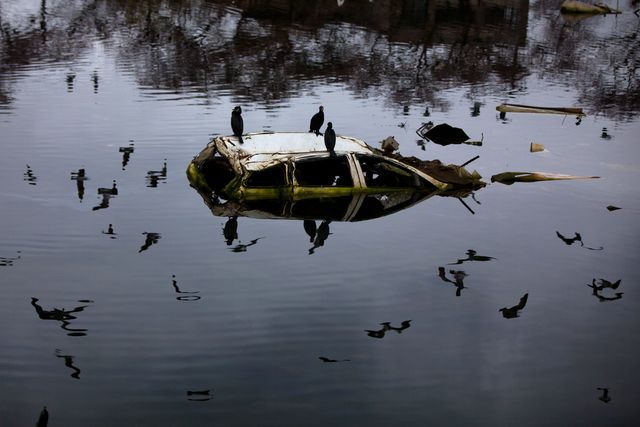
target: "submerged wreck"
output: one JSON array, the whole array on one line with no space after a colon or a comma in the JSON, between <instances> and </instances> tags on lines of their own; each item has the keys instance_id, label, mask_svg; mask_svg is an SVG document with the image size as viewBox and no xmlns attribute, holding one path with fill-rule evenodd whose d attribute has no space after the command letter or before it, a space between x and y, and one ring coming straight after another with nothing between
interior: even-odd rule
<instances>
[{"instance_id":1,"label":"submerged wreck","mask_svg":"<svg viewBox=\"0 0 640 427\"><path fill-rule=\"evenodd\" d=\"M234 136L215 137L192 161L187 168L187 175L191 184L201 195L214 214L220 216L242 216L302 219L328 219L340 221L354 221L379 217L405 208L435 195L462 197L486 185L476 171L470 172L463 167L443 164L438 160L426 161L397 154L386 154L355 138L338 135L333 155L326 150L323 139L312 133L283 132L279 133L255 133L243 135L243 144Z\"/></svg>"}]
</instances>

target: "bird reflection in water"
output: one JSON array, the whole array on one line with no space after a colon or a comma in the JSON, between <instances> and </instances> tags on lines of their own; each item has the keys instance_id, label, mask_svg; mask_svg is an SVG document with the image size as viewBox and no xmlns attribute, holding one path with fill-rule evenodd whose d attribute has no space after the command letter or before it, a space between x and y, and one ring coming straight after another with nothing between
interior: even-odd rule
<instances>
[{"instance_id":1,"label":"bird reflection in water","mask_svg":"<svg viewBox=\"0 0 640 427\"><path fill-rule=\"evenodd\" d=\"M167 162L165 158L164 160L163 166L161 170L154 170L148 171L146 176L147 182L147 187L152 188L156 188L158 184L161 180L162 182L166 181L167 173Z\"/></svg>"},{"instance_id":2,"label":"bird reflection in water","mask_svg":"<svg viewBox=\"0 0 640 427\"><path fill-rule=\"evenodd\" d=\"M177 294L183 294L175 298L180 301L196 301L202 298L200 297L202 296L194 295L199 293L199 291L181 291L177 284L176 276L172 274L172 286Z\"/></svg>"},{"instance_id":3,"label":"bird reflection in water","mask_svg":"<svg viewBox=\"0 0 640 427\"><path fill-rule=\"evenodd\" d=\"M607 403L611 401L612 400L609 394L609 388L596 387L598 388L596 389L602 392L602 394L597 398L601 401L605 403Z\"/></svg>"},{"instance_id":4,"label":"bird reflection in water","mask_svg":"<svg viewBox=\"0 0 640 427\"><path fill-rule=\"evenodd\" d=\"M26 171L23 175L23 180L27 182L28 182L29 185L36 185L37 183L37 178L34 174L33 171L29 165L27 163L26 167Z\"/></svg>"},{"instance_id":5,"label":"bird reflection in water","mask_svg":"<svg viewBox=\"0 0 640 427\"><path fill-rule=\"evenodd\" d=\"M472 249L470 249L466 251L467 258L459 259L456 262L447 264L450 265L457 265L461 264L465 262L476 262L474 261L483 262L488 261L496 259L496 258L488 256L477 255L476 251Z\"/></svg>"},{"instance_id":6,"label":"bird reflection in water","mask_svg":"<svg viewBox=\"0 0 640 427\"><path fill-rule=\"evenodd\" d=\"M107 230L102 230L102 233L110 236L111 239L116 239L117 237L117 233L115 233L113 228L112 224L109 224Z\"/></svg>"},{"instance_id":7,"label":"bird reflection in water","mask_svg":"<svg viewBox=\"0 0 640 427\"><path fill-rule=\"evenodd\" d=\"M406 320L401 322L401 327L395 327L391 326L390 322L384 322L379 324L383 327L377 330L365 330L368 336L379 339L383 338L388 331L394 331L400 333L411 326L411 320Z\"/></svg>"},{"instance_id":8,"label":"bird reflection in water","mask_svg":"<svg viewBox=\"0 0 640 427\"><path fill-rule=\"evenodd\" d=\"M78 198L82 202L84 195L85 190L84 185L84 181L90 179L86 175L84 167L75 172L71 172L71 180L76 181Z\"/></svg>"},{"instance_id":9,"label":"bird reflection in water","mask_svg":"<svg viewBox=\"0 0 640 427\"><path fill-rule=\"evenodd\" d=\"M503 314L503 317L509 319L519 317L519 313L526 305L528 298L528 293L526 293L520 300L518 304L509 308L504 307L498 310Z\"/></svg>"},{"instance_id":10,"label":"bird reflection in water","mask_svg":"<svg viewBox=\"0 0 640 427\"><path fill-rule=\"evenodd\" d=\"M98 188L97 193L102 196L102 200L100 204L92 208L94 211L102 209L105 209L109 207L109 199L117 195L118 195L118 191L115 179L113 181L111 188Z\"/></svg>"},{"instance_id":11,"label":"bird reflection in water","mask_svg":"<svg viewBox=\"0 0 640 427\"><path fill-rule=\"evenodd\" d=\"M581 247L583 247L589 250L593 250L598 251L603 250L602 246L598 248L589 247L587 246L583 243L581 234L576 232L574 233L574 237L570 238L566 237L558 232L556 230L556 234L565 244L570 245L575 244L573 243L579 242Z\"/></svg>"},{"instance_id":12,"label":"bird reflection in water","mask_svg":"<svg viewBox=\"0 0 640 427\"><path fill-rule=\"evenodd\" d=\"M329 358L322 356L321 356L317 358L319 359L325 363L331 363L348 362L351 360L349 359L339 359L341 360Z\"/></svg>"},{"instance_id":13,"label":"bird reflection in water","mask_svg":"<svg viewBox=\"0 0 640 427\"><path fill-rule=\"evenodd\" d=\"M615 292L613 296L605 296L601 295L601 292L606 289L611 289L616 290L620 286L621 280L620 278L615 282L611 282L607 280L602 278L597 280L594 278L591 284L587 285L589 287L593 289L592 295L596 297L600 302L604 302L617 300L622 298L623 292Z\"/></svg>"},{"instance_id":14,"label":"bird reflection in water","mask_svg":"<svg viewBox=\"0 0 640 427\"><path fill-rule=\"evenodd\" d=\"M21 258L21 251L17 251L15 252L19 255L16 257L0 257L0 266L13 266L14 262L19 259Z\"/></svg>"},{"instance_id":15,"label":"bird reflection in water","mask_svg":"<svg viewBox=\"0 0 640 427\"><path fill-rule=\"evenodd\" d=\"M465 290L464 282L464 278L468 276L464 271L458 270L450 270L449 273L453 275L454 280L449 279L446 275L445 267L438 267L438 274L441 279L446 282L451 283L456 287L456 296L460 296L463 288Z\"/></svg>"},{"instance_id":16,"label":"bird reflection in water","mask_svg":"<svg viewBox=\"0 0 640 427\"><path fill-rule=\"evenodd\" d=\"M57 349L55 350L56 357L65 359L64 360L65 366L71 369L74 372L69 376L76 379L80 379L80 376L81 370L73 364L73 362L74 356L61 354L61 350Z\"/></svg>"},{"instance_id":17,"label":"bird reflection in water","mask_svg":"<svg viewBox=\"0 0 640 427\"><path fill-rule=\"evenodd\" d=\"M223 228L223 235L226 243L229 247L233 242L234 240L238 238L237 230L238 224L237 220L237 216L232 216L234 217L229 217Z\"/></svg>"},{"instance_id":18,"label":"bird reflection in water","mask_svg":"<svg viewBox=\"0 0 640 427\"><path fill-rule=\"evenodd\" d=\"M39 417L36 424L36 427L46 427L48 426L49 414L46 406L45 405L39 415Z\"/></svg>"},{"instance_id":19,"label":"bird reflection in water","mask_svg":"<svg viewBox=\"0 0 640 427\"><path fill-rule=\"evenodd\" d=\"M250 241L248 244L242 244L240 241L237 245L229 249L233 252L238 253L242 252L246 252L248 247L257 244L258 241L264 238L265 237L260 237Z\"/></svg>"},{"instance_id":20,"label":"bird reflection in water","mask_svg":"<svg viewBox=\"0 0 640 427\"><path fill-rule=\"evenodd\" d=\"M119 153L123 153L122 166L122 170L124 170L128 163L130 159L131 154L134 152L134 144L130 142L129 146L127 146L119 147Z\"/></svg>"},{"instance_id":21,"label":"bird reflection in water","mask_svg":"<svg viewBox=\"0 0 640 427\"><path fill-rule=\"evenodd\" d=\"M190 390L186 393L188 397L187 400L192 401L207 401L211 399L210 394L210 390L206 390L192 391Z\"/></svg>"},{"instance_id":22,"label":"bird reflection in water","mask_svg":"<svg viewBox=\"0 0 640 427\"><path fill-rule=\"evenodd\" d=\"M313 243L317 232L317 229L316 222L312 220L304 220L303 222L303 226L306 234L308 235L310 239L310 243Z\"/></svg>"},{"instance_id":23,"label":"bird reflection in water","mask_svg":"<svg viewBox=\"0 0 640 427\"><path fill-rule=\"evenodd\" d=\"M331 234L329 225L331 221L326 220L321 222L320 226L317 229L315 236L315 240L313 240L313 247L309 249L309 255L313 254L318 247L324 246L324 244L329 235Z\"/></svg>"},{"instance_id":24,"label":"bird reflection in water","mask_svg":"<svg viewBox=\"0 0 640 427\"><path fill-rule=\"evenodd\" d=\"M77 318L72 314L82 312L88 306L86 305L76 307L70 310L54 308L51 310L44 310L38 303L39 299L32 297L31 300L31 305L34 307L39 318L43 320L53 320L61 322L61 328L68 332L68 336L85 336L88 329L78 329L70 328L71 321ZM93 301L87 300L82 300L78 302L90 303Z\"/></svg>"},{"instance_id":25,"label":"bird reflection in water","mask_svg":"<svg viewBox=\"0 0 640 427\"><path fill-rule=\"evenodd\" d=\"M138 253L140 253L146 250L151 246L158 243L159 239L161 238L161 234L160 233L150 232L144 232L143 235L145 235L145 241L143 245L139 249Z\"/></svg>"}]
</instances>

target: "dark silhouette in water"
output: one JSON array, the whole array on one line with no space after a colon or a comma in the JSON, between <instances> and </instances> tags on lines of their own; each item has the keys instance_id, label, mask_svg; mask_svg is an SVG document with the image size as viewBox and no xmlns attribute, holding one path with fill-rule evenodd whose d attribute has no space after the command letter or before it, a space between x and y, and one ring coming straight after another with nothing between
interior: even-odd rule
<instances>
[{"instance_id":1,"label":"dark silhouette in water","mask_svg":"<svg viewBox=\"0 0 640 427\"><path fill-rule=\"evenodd\" d=\"M64 355L60 354L62 350L56 349L56 357L65 359L64 360L66 368L67 367L74 371L70 376L76 379L80 379L80 376L81 370L74 365L73 362L74 357L70 355Z\"/></svg>"},{"instance_id":2,"label":"dark silhouette in water","mask_svg":"<svg viewBox=\"0 0 640 427\"><path fill-rule=\"evenodd\" d=\"M94 94L97 94L99 89L99 76L97 70L94 70L92 74L91 81L92 79L93 85Z\"/></svg>"},{"instance_id":3,"label":"dark silhouette in water","mask_svg":"<svg viewBox=\"0 0 640 427\"><path fill-rule=\"evenodd\" d=\"M571 245L576 242L580 242L580 246L585 248L589 250L603 250L602 246L598 248L589 247L587 246L583 243L581 234L576 232L574 233L574 237L570 238L568 238L564 236L557 231L556 230L556 234L566 245Z\"/></svg>"},{"instance_id":4,"label":"dark silhouette in water","mask_svg":"<svg viewBox=\"0 0 640 427\"><path fill-rule=\"evenodd\" d=\"M607 403L611 401L611 397L609 395L609 388L605 388L597 387L597 390L602 391L602 395L598 397L599 400L605 403Z\"/></svg>"},{"instance_id":5,"label":"dark silhouette in water","mask_svg":"<svg viewBox=\"0 0 640 427\"><path fill-rule=\"evenodd\" d=\"M16 257L0 257L0 266L13 266L13 263L17 260L21 258L21 251L17 251L15 252L19 255Z\"/></svg>"},{"instance_id":6,"label":"dark silhouette in water","mask_svg":"<svg viewBox=\"0 0 640 427\"><path fill-rule=\"evenodd\" d=\"M111 239L115 239L117 235L114 231L112 224L109 224L108 227L107 231L102 231L103 234L109 235Z\"/></svg>"},{"instance_id":7,"label":"dark silhouette in water","mask_svg":"<svg viewBox=\"0 0 640 427\"><path fill-rule=\"evenodd\" d=\"M85 190L84 185L84 181L89 179L85 173L85 169L81 168L76 172L71 172L71 180L76 180L78 198L82 201L83 199Z\"/></svg>"},{"instance_id":8,"label":"dark silhouette in water","mask_svg":"<svg viewBox=\"0 0 640 427\"><path fill-rule=\"evenodd\" d=\"M26 171L23 175L23 180L28 182L29 185L36 185L37 183L37 178L34 174L30 166L28 164L26 165L27 169Z\"/></svg>"},{"instance_id":9,"label":"dark silhouette in water","mask_svg":"<svg viewBox=\"0 0 640 427\"><path fill-rule=\"evenodd\" d=\"M176 277L175 275L172 275L172 285L176 293L181 294L189 294L191 295L180 296L176 297L177 300L184 301L195 301L201 299L201 297L193 294L196 294L200 292L198 291L181 291L177 284Z\"/></svg>"},{"instance_id":10,"label":"dark silhouette in water","mask_svg":"<svg viewBox=\"0 0 640 427\"><path fill-rule=\"evenodd\" d=\"M141 247L138 252L139 253L146 250L151 246L154 244L158 243L158 242L161 237L160 233L150 232L144 232L143 235L145 235L145 241L143 245Z\"/></svg>"},{"instance_id":11,"label":"dark silhouette in water","mask_svg":"<svg viewBox=\"0 0 640 427\"><path fill-rule=\"evenodd\" d=\"M232 216L234 217L229 217L223 228L223 235L227 245L230 246L234 240L238 238L237 230L238 224L237 220L237 216Z\"/></svg>"},{"instance_id":12,"label":"dark silhouette in water","mask_svg":"<svg viewBox=\"0 0 640 427\"><path fill-rule=\"evenodd\" d=\"M167 176L167 162L165 158L164 161L163 166L161 170L152 170L148 171L146 176L147 180L147 187L152 188L156 188L159 181L165 181Z\"/></svg>"},{"instance_id":13,"label":"dark silhouette in water","mask_svg":"<svg viewBox=\"0 0 640 427\"><path fill-rule=\"evenodd\" d=\"M314 240L317 232L316 222L312 220L304 220L303 223L304 229L306 233L309 237L311 242L312 244Z\"/></svg>"},{"instance_id":14,"label":"dark silhouette in water","mask_svg":"<svg viewBox=\"0 0 640 427\"><path fill-rule=\"evenodd\" d=\"M315 238L313 247L309 249L309 254L313 254L318 247L324 246L325 241L331 233L330 232L329 224L332 222L326 220L321 222L320 226L318 227L317 232Z\"/></svg>"},{"instance_id":15,"label":"dark silhouette in water","mask_svg":"<svg viewBox=\"0 0 640 427\"><path fill-rule=\"evenodd\" d=\"M526 305L528 298L528 293L526 293L520 300L518 304L509 308L503 308L499 309L503 316L505 318L509 319L519 317L519 311L523 309Z\"/></svg>"},{"instance_id":16,"label":"dark silhouette in water","mask_svg":"<svg viewBox=\"0 0 640 427\"><path fill-rule=\"evenodd\" d=\"M243 141L242 136L244 127L243 120L241 115L242 111L240 106L236 106L232 111L231 122L232 131L234 136L238 137L240 145Z\"/></svg>"},{"instance_id":17,"label":"dark silhouette in water","mask_svg":"<svg viewBox=\"0 0 640 427\"><path fill-rule=\"evenodd\" d=\"M118 194L118 190L114 179L111 188L98 188L97 193L102 196L102 200L99 205L92 208L95 212L96 210L105 209L109 207L109 202L110 198Z\"/></svg>"},{"instance_id":18,"label":"dark silhouette in water","mask_svg":"<svg viewBox=\"0 0 640 427\"><path fill-rule=\"evenodd\" d=\"M573 238L568 238L564 236L557 231L556 232L557 236L567 245L571 245L577 241L581 243L582 243L582 239L580 234L576 232Z\"/></svg>"},{"instance_id":19,"label":"dark silhouette in water","mask_svg":"<svg viewBox=\"0 0 640 427\"><path fill-rule=\"evenodd\" d=\"M466 253L467 254L467 258L462 259L458 259L455 263L451 263L447 265L458 265L468 261L470 262L473 261L477 261L482 262L489 261L495 259L494 257L477 255L476 251L472 249L468 249Z\"/></svg>"},{"instance_id":20,"label":"dark silhouette in water","mask_svg":"<svg viewBox=\"0 0 640 427\"><path fill-rule=\"evenodd\" d=\"M621 283L621 279L619 279L615 282L611 282L605 279L600 278L597 282L600 284L596 286L596 280L594 277L591 287L597 290L597 291L601 291L607 288L614 289L614 290L618 288Z\"/></svg>"},{"instance_id":21,"label":"dark silhouette in water","mask_svg":"<svg viewBox=\"0 0 640 427\"><path fill-rule=\"evenodd\" d=\"M124 170L128 163L130 159L130 155L134 152L134 144L130 143L129 146L119 147L119 152L123 153L122 166L122 170Z\"/></svg>"},{"instance_id":22,"label":"dark silhouette in water","mask_svg":"<svg viewBox=\"0 0 640 427\"><path fill-rule=\"evenodd\" d=\"M251 240L249 244L244 244L240 243L232 248L231 249L232 252L240 253L241 252L246 252L248 247L257 244L258 241L264 237L262 237Z\"/></svg>"},{"instance_id":23,"label":"dark silhouette in water","mask_svg":"<svg viewBox=\"0 0 640 427\"><path fill-rule=\"evenodd\" d=\"M365 330L368 336L375 338L381 339L385 336L386 332L392 330L400 333L411 326L410 324L411 320L406 320L402 322L400 327L395 327L391 326L390 322L384 322L379 324L383 327L378 330Z\"/></svg>"},{"instance_id":24,"label":"dark silhouette in water","mask_svg":"<svg viewBox=\"0 0 640 427\"><path fill-rule=\"evenodd\" d=\"M31 300L31 305L34 307L39 318L43 320L53 320L61 322L61 328L69 332L68 336L85 336L87 329L75 329L69 328L71 321L76 319L73 313L83 312L87 305L77 307L71 310L69 310L54 308L51 310L44 310L38 303L39 299L32 297Z\"/></svg>"},{"instance_id":25,"label":"dark silhouette in water","mask_svg":"<svg viewBox=\"0 0 640 427\"><path fill-rule=\"evenodd\" d=\"M596 279L593 279L591 284L587 285L589 287L593 289L592 295L596 297L600 302L606 302L621 299L624 293L620 292L615 292L614 296L610 297L604 296L599 293L606 289L611 289L616 290L619 286L621 282L620 279L613 283L607 280L603 279L598 280L599 285L596 284Z\"/></svg>"},{"instance_id":26,"label":"dark silhouette in water","mask_svg":"<svg viewBox=\"0 0 640 427\"><path fill-rule=\"evenodd\" d=\"M465 288L464 283L464 278L468 275L463 271L451 270L448 272L454 276L455 282L447 277L446 276L445 267L438 267L439 274L438 274L441 279L446 282L451 283L456 287L456 296L460 296L463 288Z\"/></svg>"},{"instance_id":27,"label":"dark silhouette in water","mask_svg":"<svg viewBox=\"0 0 640 427\"><path fill-rule=\"evenodd\" d=\"M324 134L324 140L326 148L329 152L331 156L336 156L334 151L336 143L336 136L335 132L333 128L332 122L328 122L327 127Z\"/></svg>"},{"instance_id":28,"label":"dark silhouette in water","mask_svg":"<svg viewBox=\"0 0 640 427\"><path fill-rule=\"evenodd\" d=\"M324 121L324 117L323 106L320 106L318 112L313 115L310 121L309 130L309 132L313 132L317 135L315 136L322 135L323 135L320 131L322 125L323 125Z\"/></svg>"},{"instance_id":29,"label":"dark silhouette in water","mask_svg":"<svg viewBox=\"0 0 640 427\"><path fill-rule=\"evenodd\" d=\"M206 389L208 390L187 391L188 400L191 401L206 401L210 400L210 390ZM189 396L203 396L194 398Z\"/></svg>"},{"instance_id":30,"label":"dark silhouette in water","mask_svg":"<svg viewBox=\"0 0 640 427\"><path fill-rule=\"evenodd\" d=\"M37 421L36 427L46 427L48 426L49 414L46 406L45 405L39 415L39 417Z\"/></svg>"},{"instance_id":31,"label":"dark silhouette in water","mask_svg":"<svg viewBox=\"0 0 640 427\"><path fill-rule=\"evenodd\" d=\"M328 358L323 356L319 356L318 359L325 363L331 363L348 362L351 360L349 359L342 359L340 360Z\"/></svg>"}]
</instances>

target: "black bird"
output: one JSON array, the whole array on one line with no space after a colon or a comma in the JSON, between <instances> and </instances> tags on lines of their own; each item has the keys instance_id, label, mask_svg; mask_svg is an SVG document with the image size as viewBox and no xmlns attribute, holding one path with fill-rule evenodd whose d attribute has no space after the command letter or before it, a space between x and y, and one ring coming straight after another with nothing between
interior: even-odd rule
<instances>
[{"instance_id":1,"label":"black bird","mask_svg":"<svg viewBox=\"0 0 640 427\"><path fill-rule=\"evenodd\" d=\"M320 135L324 135L320 132L320 129L324 122L324 117L323 106L320 106L318 112L313 115L310 121L310 128L309 132L313 132L317 135L316 136Z\"/></svg>"},{"instance_id":2,"label":"black bird","mask_svg":"<svg viewBox=\"0 0 640 427\"><path fill-rule=\"evenodd\" d=\"M324 134L324 138L325 146L330 153L331 156L335 156L334 147L335 149L336 140L336 136L335 132L333 128L332 122L328 122L327 127Z\"/></svg>"},{"instance_id":3,"label":"black bird","mask_svg":"<svg viewBox=\"0 0 640 427\"><path fill-rule=\"evenodd\" d=\"M238 137L240 144L244 143L242 137L244 125L243 124L243 120L241 115L242 111L240 106L236 106L232 111L231 122L232 131L234 136Z\"/></svg>"},{"instance_id":4,"label":"black bird","mask_svg":"<svg viewBox=\"0 0 640 427\"><path fill-rule=\"evenodd\" d=\"M504 307L499 310L506 319L512 318L519 317L519 311L523 309L526 305L528 297L528 293L526 293L520 300L518 304L509 308Z\"/></svg>"}]
</instances>

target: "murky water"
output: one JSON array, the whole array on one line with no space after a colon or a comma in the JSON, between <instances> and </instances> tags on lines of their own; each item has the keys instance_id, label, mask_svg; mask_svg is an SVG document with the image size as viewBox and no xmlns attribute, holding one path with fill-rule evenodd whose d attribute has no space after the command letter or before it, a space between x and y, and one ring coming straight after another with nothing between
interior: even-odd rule
<instances>
[{"instance_id":1,"label":"murky water","mask_svg":"<svg viewBox=\"0 0 640 427\"><path fill-rule=\"evenodd\" d=\"M640 100L637 40L640 22L630 1L619 2L623 14L576 19L560 15L558 1L460 3L428 1L249 1L3 0L0 4L0 284L0 380L0 425L33 425L46 405L50 426L177 425L273 426L298 425L631 425L637 423L640 284L640 166ZM242 105L246 131L303 131L320 104L339 134L359 137L374 146L391 134L399 141L401 154L459 164L480 155L471 165L486 179L503 171L537 171L596 176L601 179L490 185L463 199L437 196L395 214L363 222L330 222L330 237L314 251L301 221L238 218L237 238L228 245L222 233L228 218L214 216L185 178L185 168L213 135L230 134L229 118L233 105ZM483 146L418 144L415 130L428 120L460 127ZM509 113L502 119L494 108L502 102L546 106L581 106L587 116ZM543 143L547 151L529 153L531 142ZM527 294L525 308L510 310Z\"/></svg>"}]
</instances>

